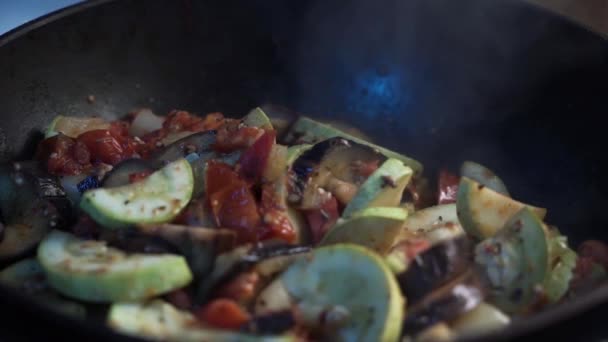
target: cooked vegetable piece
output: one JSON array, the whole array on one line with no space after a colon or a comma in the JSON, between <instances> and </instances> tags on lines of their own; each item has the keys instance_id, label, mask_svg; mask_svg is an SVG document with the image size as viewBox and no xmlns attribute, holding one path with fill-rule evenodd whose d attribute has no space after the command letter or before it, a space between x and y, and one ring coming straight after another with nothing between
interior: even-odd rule
<instances>
[{"instance_id":1,"label":"cooked vegetable piece","mask_svg":"<svg viewBox=\"0 0 608 342\"><path fill-rule=\"evenodd\" d=\"M133 113L134 117L129 128L129 134L132 136L142 136L151 132L161 129L166 117L155 115L150 109L144 108L140 109Z\"/></svg>"},{"instance_id":2,"label":"cooked vegetable piece","mask_svg":"<svg viewBox=\"0 0 608 342\"><path fill-rule=\"evenodd\" d=\"M482 165L471 161L465 161L462 165L460 170L460 174L462 177L466 177L479 183L501 194L506 196L510 196L508 190L503 182L493 171Z\"/></svg>"},{"instance_id":3,"label":"cooked vegetable piece","mask_svg":"<svg viewBox=\"0 0 608 342\"><path fill-rule=\"evenodd\" d=\"M266 277L265 280L270 281L271 277L285 269L295 260L310 253L311 248L306 246L299 246L287 245L283 243L277 244L269 244L254 247L247 245L240 246L228 252L218 255L215 261L215 265L211 274L199 285L197 293L197 300L202 301L212 294L212 292L222 284L244 272L254 271L259 275Z\"/></svg>"},{"instance_id":4,"label":"cooked vegetable piece","mask_svg":"<svg viewBox=\"0 0 608 342\"><path fill-rule=\"evenodd\" d=\"M437 204L441 205L455 203L457 200L457 196L460 179L461 178L451 173L446 170L441 170L439 173L438 185Z\"/></svg>"},{"instance_id":5,"label":"cooked vegetable piece","mask_svg":"<svg viewBox=\"0 0 608 342\"><path fill-rule=\"evenodd\" d=\"M407 210L396 207L375 207L365 209L355 214L350 218L339 221L325 236L319 245L328 245L340 243L350 243L364 246L373 250L381 254L386 254L393 245L401 229L402 224L407 217Z\"/></svg>"},{"instance_id":6,"label":"cooked vegetable piece","mask_svg":"<svg viewBox=\"0 0 608 342\"><path fill-rule=\"evenodd\" d=\"M127 185L132 183L132 176L139 173L151 173L155 170L152 164L142 159L127 159L114 166L114 168L104 176L101 185L106 188L117 187Z\"/></svg>"},{"instance_id":7,"label":"cooked vegetable piece","mask_svg":"<svg viewBox=\"0 0 608 342\"><path fill-rule=\"evenodd\" d=\"M166 146L155 153L151 158L151 159L159 164L159 166L181 159L192 153L202 154L209 151L212 149L212 145L216 142L216 131L205 131L197 133L190 134Z\"/></svg>"},{"instance_id":8,"label":"cooked vegetable piece","mask_svg":"<svg viewBox=\"0 0 608 342\"><path fill-rule=\"evenodd\" d=\"M463 236L441 242L424 251L414 258L405 272L396 276L403 293L408 299L409 304L413 305L422 299L431 292L467 271L473 265L473 256L472 245L466 236Z\"/></svg>"},{"instance_id":9,"label":"cooked vegetable piece","mask_svg":"<svg viewBox=\"0 0 608 342\"><path fill-rule=\"evenodd\" d=\"M31 258L22 260L7 267L0 272L0 283L18 290L29 296L32 296L42 304L55 311L76 317L82 318L86 316L86 309L82 304L64 299L58 296L53 290L49 288L45 278L46 278L44 271L36 259Z\"/></svg>"},{"instance_id":10,"label":"cooked vegetable piece","mask_svg":"<svg viewBox=\"0 0 608 342\"><path fill-rule=\"evenodd\" d=\"M549 259L547 242L542 221L530 208L525 207L513 215L496 236L487 239L478 244L475 249L475 260L489 284L490 292L489 302L508 313L518 313L525 312L539 300L540 293L535 289L542 286L547 274Z\"/></svg>"},{"instance_id":11,"label":"cooked vegetable piece","mask_svg":"<svg viewBox=\"0 0 608 342\"><path fill-rule=\"evenodd\" d=\"M356 245L340 244L315 249L310 258L299 259L282 274L281 279L304 324L322 331L328 340L337 341L367 340L372 341L395 341L399 337L401 320L404 314L404 301L397 284L391 272L380 257L370 250Z\"/></svg>"},{"instance_id":12,"label":"cooked vegetable piece","mask_svg":"<svg viewBox=\"0 0 608 342\"><path fill-rule=\"evenodd\" d=\"M459 223L457 215L456 204L445 204L426 208L409 215L403 226L402 236L399 240L408 238L413 234L427 239L433 244L446 240L452 239L464 234L464 231Z\"/></svg>"},{"instance_id":13,"label":"cooked vegetable piece","mask_svg":"<svg viewBox=\"0 0 608 342\"><path fill-rule=\"evenodd\" d=\"M346 207L342 214L342 218L347 218L365 208L398 206L400 202L403 192L410 180L412 175L412 169L404 165L401 161L394 159L388 159L362 184L355 196Z\"/></svg>"},{"instance_id":14,"label":"cooked vegetable piece","mask_svg":"<svg viewBox=\"0 0 608 342\"><path fill-rule=\"evenodd\" d=\"M258 336L216 329L209 329L199 325L194 317L190 313L177 310L172 306L160 300L155 300L147 303L116 303L111 306L107 320L110 327L117 331L130 335L144 337L154 340L186 342L193 341L242 342L251 341L281 342L296 341L291 335L265 336Z\"/></svg>"},{"instance_id":15,"label":"cooked vegetable piece","mask_svg":"<svg viewBox=\"0 0 608 342\"><path fill-rule=\"evenodd\" d=\"M294 313L289 308L282 311L271 312L263 315L254 316L245 326L244 330L249 333L266 334L280 334L288 332L295 327L295 320Z\"/></svg>"},{"instance_id":16,"label":"cooked vegetable piece","mask_svg":"<svg viewBox=\"0 0 608 342\"><path fill-rule=\"evenodd\" d=\"M288 151L287 160L288 165L292 165L300 156L300 155L309 150L314 146L310 144L301 144L299 145L293 145L288 147Z\"/></svg>"},{"instance_id":17,"label":"cooked vegetable piece","mask_svg":"<svg viewBox=\"0 0 608 342\"><path fill-rule=\"evenodd\" d=\"M266 114L261 108L257 107L249 112L242 120L242 123L249 127L256 127L266 129L273 129L271 121Z\"/></svg>"},{"instance_id":18,"label":"cooked vegetable piece","mask_svg":"<svg viewBox=\"0 0 608 342\"><path fill-rule=\"evenodd\" d=\"M32 168L34 166L24 163L0 164L0 212L2 216L2 224L3 230L0 242L0 260L7 260L21 255L33 249L51 228L63 226L70 218L70 205L63 190L55 178L42 174Z\"/></svg>"},{"instance_id":19,"label":"cooked vegetable piece","mask_svg":"<svg viewBox=\"0 0 608 342\"><path fill-rule=\"evenodd\" d=\"M292 186L290 190L290 202L297 205L303 209L316 209L325 198L326 192L330 192L343 203L348 203L355 194L359 186L368 178L369 174L362 174L356 164L376 164L386 161L386 157L369 147L340 137L335 137L320 142L300 154L291 165Z\"/></svg>"},{"instance_id":20,"label":"cooked vegetable piece","mask_svg":"<svg viewBox=\"0 0 608 342\"><path fill-rule=\"evenodd\" d=\"M45 138L52 137L60 133L70 137L75 138L81 134L88 131L101 129L106 130L110 128L110 123L102 118L96 117L82 117L62 116L60 115L55 117L49 126L45 129Z\"/></svg>"},{"instance_id":21,"label":"cooked vegetable piece","mask_svg":"<svg viewBox=\"0 0 608 342\"><path fill-rule=\"evenodd\" d=\"M280 277L277 277L264 288L257 296L254 307L254 311L256 315L261 315L291 309L291 304L289 296Z\"/></svg>"},{"instance_id":22,"label":"cooked vegetable piece","mask_svg":"<svg viewBox=\"0 0 608 342\"><path fill-rule=\"evenodd\" d=\"M157 236L162 238L175 246L180 253L187 259L190 268L195 277L201 278L208 275L212 270L216 255L231 250L236 244L236 234L232 231L225 229L214 229L198 227L193 227L171 224L164 224L156 226L142 226L138 227L138 231L149 236Z\"/></svg>"},{"instance_id":23,"label":"cooked vegetable piece","mask_svg":"<svg viewBox=\"0 0 608 342\"><path fill-rule=\"evenodd\" d=\"M431 292L426 296L415 304L408 307L408 313L403 324L403 333L407 335L415 334L437 323L451 320L473 309L483 301L485 294L482 285L474 272L470 270L441 287Z\"/></svg>"},{"instance_id":24,"label":"cooked vegetable piece","mask_svg":"<svg viewBox=\"0 0 608 342\"><path fill-rule=\"evenodd\" d=\"M432 342L453 341L454 337L454 334L448 325L444 322L440 322L426 328L422 331L416 335L415 342Z\"/></svg>"},{"instance_id":25,"label":"cooked vegetable piece","mask_svg":"<svg viewBox=\"0 0 608 342\"><path fill-rule=\"evenodd\" d=\"M80 204L81 209L89 215L102 226L110 228L120 228L135 224L145 224L162 223L170 221L177 216L190 200L193 189L193 178L191 166L185 159L178 159L152 174L142 181L131 184L113 188L100 188L85 192Z\"/></svg>"},{"instance_id":26,"label":"cooked vegetable piece","mask_svg":"<svg viewBox=\"0 0 608 342\"><path fill-rule=\"evenodd\" d=\"M92 240L81 240L67 233L53 230L41 243L38 249L38 259L47 276L48 284L59 292L69 297L92 302L109 302L125 300L139 300L148 298L180 288L188 284L192 279L192 274L183 256L168 254L153 255L139 254L127 254L117 249L107 246L105 242Z\"/></svg>"},{"instance_id":27,"label":"cooked vegetable piece","mask_svg":"<svg viewBox=\"0 0 608 342\"><path fill-rule=\"evenodd\" d=\"M510 318L493 305L483 302L474 309L460 316L450 323L452 330L458 338L464 338L471 337L492 332L503 328L510 323Z\"/></svg>"},{"instance_id":28,"label":"cooked vegetable piece","mask_svg":"<svg viewBox=\"0 0 608 342\"><path fill-rule=\"evenodd\" d=\"M546 213L546 209L532 206L516 201L493 190L475 181L462 176L459 188L457 203L457 211L460 222L467 233L479 239L483 239L494 236L505 224L510 218L524 207L528 207L542 220Z\"/></svg>"},{"instance_id":29,"label":"cooked vegetable piece","mask_svg":"<svg viewBox=\"0 0 608 342\"><path fill-rule=\"evenodd\" d=\"M303 143L313 144L325 139L336 137L341 137L362 144L370 146L383 154L389 158L394 158L400 160L412 169L416 175L422 174L423 169L422 164L411 158L389 150L380 146L372 144L366 141L336 129L328 125L323 124L306 117L300 117L292 126L284 140L289 144L305 144Z\"/></svg>"},{"instance_id":30,"label":"cooked vegetable piece","mask_svg":"<svg viewBox=\"0 0 608 342\"><path fill-rule=\"evenodd\" d=\"M547 299L552 303L559 301L567 292L574 274L573 273L577 260L577 254L571 249L568 246L566 237L559 234L559 232L554 232L550 237L548 241L549 268L544 279L543 286Z\"/></svg>"}]
</instances>

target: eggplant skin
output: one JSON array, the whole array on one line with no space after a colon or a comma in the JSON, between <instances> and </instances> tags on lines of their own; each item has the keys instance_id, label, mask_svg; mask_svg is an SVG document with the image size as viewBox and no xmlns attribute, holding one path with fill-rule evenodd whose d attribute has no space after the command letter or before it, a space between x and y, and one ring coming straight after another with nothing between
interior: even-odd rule
<instances>
[{"instance_id":1,"label":"eggplant skin","mask_svg":"<svg viewBox=\"0 0 608 342\"><path fill-rule=\"evenodd\" d=\"M255 317L241 328L241 331L256 334L281 334L286 332L295 326L295 318L293 312L290 310L285 310L283 311L275 312Z\"/></svg>"},{"instance_id":2,"label":"eggplant skin","mask_svg":"<svg viewBox=\"0 0 608 342\"><path fill-rule=\"evenodd\" d=\"M465 236L455 238L441 242L420 254L413 260L407 270L397 276L398 282L404 294L408 299L409 304L412 305L416 303L431 292L456 277L464 273L473 263L473 243Z\"/></svg>"},{"instance_id":3,"label":"eggplant skin","mask_svg":"<svg viewBox=\"0 0 608 342\"><path fill-rule=\"evenodd\" d=\"M486 298L486 293L480 280L476 273L471 269L462 275L440 288L434 290L416 304L411 305L406 318L403 323L402 334L409 335L413 335L436 323L443 321L449 321L464 313L468 312L477 307Z\"/></svg>"}]
</instances>

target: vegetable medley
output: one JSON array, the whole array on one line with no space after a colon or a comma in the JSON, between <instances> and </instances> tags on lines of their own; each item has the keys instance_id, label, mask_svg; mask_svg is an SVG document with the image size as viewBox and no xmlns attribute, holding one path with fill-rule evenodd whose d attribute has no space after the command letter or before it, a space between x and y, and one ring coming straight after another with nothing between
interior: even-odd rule
<instances>
[{"instance_id":1,"label":"vegetable medley","mask_svg":"<svg viewBox=\"0 0 608 342\"><path fill-rule=\"evenodd\" d=\"M0 273L0 282L25 292L53 310L84 319L92 303L107 307L106 323L118 332L152 339L172 341L414 341L447 340L505 328L511 321L553 306L604 281L608 264L608 247L600 241L587 241L575 252L558 229L544 221L546 209L512 197L503 181L487 167L466 160L457 174L442 170L435 182L425 177L420 162L372 143L361 137L302 116L289 124L272 120L258 107L239 120L215 112L202 117L178 110L161 117L146 109L139 110L118 121L60 116L51 122L33 160L0 165L1 261L8 266Z\"/></svg>"}]
</instances>

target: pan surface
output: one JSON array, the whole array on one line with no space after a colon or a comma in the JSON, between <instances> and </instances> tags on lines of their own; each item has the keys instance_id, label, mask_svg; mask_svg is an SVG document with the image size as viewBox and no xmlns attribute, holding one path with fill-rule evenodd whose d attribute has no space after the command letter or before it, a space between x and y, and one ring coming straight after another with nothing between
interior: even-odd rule
<instances>
[{"instance_id":1,"label":"pan surface","mask_svg":"<svg viewBox=\"0 0 608 342\"><path fill-rule=\"evenodd\" d=\"M0 36L0 160L28 158L41 130L56 115L99 115L113 119L136 107L150 107L160 114L176 108L202 113L217 111L239 116L258 104L275 103L315 117L348 122L374 137L377 142L416 157L424 163L431 177L439 166L455 169L463 159L476 160L498 171L514 196L548 208L548 222L558 225L573 245L590 238L608 240L607 217L608 160L604 150L604 116L608 111L605 82L608 78L608 44L602 37L530 5L510 0L423 0L241 1L100 0L86 2L46 17ZM500 337L511 337L552 325L538 334L564 337L566 326L576 327L578 334L602 314L600 303L608 301L608 289L602 288L570 305L551 310L514 327ZM0 312L3 318L29 317L31 324L51 329L53 324L66 330L54 329L58 335L82 327L81 333L104 337L102 330L85 324L73 325L40 309L36 316L9 292L0 292L8 304ZM602 334L599 326L584 333ZM97 99L92 105L85 100L91 94Z\"/></svg>"}]
</instances>

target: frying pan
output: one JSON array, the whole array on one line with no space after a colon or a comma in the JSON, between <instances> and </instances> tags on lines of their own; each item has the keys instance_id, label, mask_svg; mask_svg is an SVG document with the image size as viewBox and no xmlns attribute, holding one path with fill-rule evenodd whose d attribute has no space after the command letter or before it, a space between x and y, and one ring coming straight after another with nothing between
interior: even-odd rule
<instances>
[{"instance_id":1,"label":"frying pan","mask_svg":"<svg viewBox=\"0 0 608 342\"><path fill-rule=\"evenodd\" d=\"M515 197L548 207L548 221L559 226L574 245L591 238L607 240L608 164L604 148L608 57L608 44L603 37L529 4L511 0L374 0L309 0L305 1L247 0L172 1L168 0L88 1L57 12L0 36L0 160L27 159L40 137L39 131L57 114L84 116L94 114L113 119L136 107L150 107L160 114L176 107L202 113L218 111L239 116L256 105L275 103L321 119L342 121L362 129L378 143L416 157L424 163L431 178L439 167L455 169L463 159L475 160L497 170ZM580 298L513 325L508 331L484 337L493 340L521 337L591 340L608 337L608 328L597 322L608 313L608 288L603 287ZM61 318L7 289L1 289L1 334L16 340L63 338L115 340L121 339L100 325ZM95 103L85 101L88 95L95 95Z\"/></svg>"}]
</instances>

